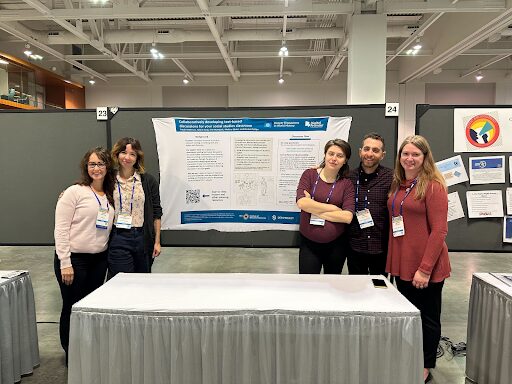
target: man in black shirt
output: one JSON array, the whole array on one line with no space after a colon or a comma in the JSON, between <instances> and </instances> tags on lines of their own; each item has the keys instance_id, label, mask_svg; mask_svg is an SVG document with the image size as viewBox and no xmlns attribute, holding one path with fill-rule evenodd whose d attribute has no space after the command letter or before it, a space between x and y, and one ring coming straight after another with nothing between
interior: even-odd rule
<instances>
[{"instance_id":1,"label":"man in black shirt","mask_svg":"<svg viewBox=\"0 0 512 384\"><path fill-rule=\"evenodd\" d=\"M389 168L385 167L380 164L386 153L384 140L378 133L370 133L365 135L359 153L361 161L359 166L350 172L349 177L354 184L355 194L355 204L356 216L350 225L349 236L348 268L350 274L381 274L385 275L385 271L389 230L389 221L387 205L388 195L393 175L393 171Z\"/></svg>"}]
</instances>

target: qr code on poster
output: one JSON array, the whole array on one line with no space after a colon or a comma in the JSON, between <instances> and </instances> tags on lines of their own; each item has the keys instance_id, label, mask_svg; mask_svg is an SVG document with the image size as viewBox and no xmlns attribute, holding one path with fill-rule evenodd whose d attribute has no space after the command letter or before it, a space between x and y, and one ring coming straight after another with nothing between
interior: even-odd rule
<instances>
[{"instance_id":1,"label":"qr code on poster","mask_svg":"<svg viewBox=\"0 0 512 384\"><path fill-rule=\"evenodd\" d=\"M200 202L200 190L198 189L194 190L186 190L186 204L196 204Z\"/></svg>"}]
</instances>

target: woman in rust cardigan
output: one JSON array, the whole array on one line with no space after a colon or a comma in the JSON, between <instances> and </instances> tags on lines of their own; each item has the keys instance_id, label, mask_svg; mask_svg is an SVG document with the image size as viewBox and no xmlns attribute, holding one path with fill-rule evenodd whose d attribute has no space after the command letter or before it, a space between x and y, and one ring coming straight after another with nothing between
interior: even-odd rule
<instances>
[{"instance_id":1,"label":"woman in rust cardigan","mask_svg":"<svg viewBox=\"0 0 512 384\"><path fill-rule=\"evenodd\" d=\"M394 175L388 201L388 207L390 215L390 232L386 271L395 276L398 290L413 304L420 310L422 319L424 362L424 379L427 383L432 378L429 368L435 368L437 348L441 334L441 302L444 280L450 276L451 269L446 245L448 201L446 184L435 164L429 144L423 136L408 136L401 145L396 160Z\"/></svg>"}]
</instances>

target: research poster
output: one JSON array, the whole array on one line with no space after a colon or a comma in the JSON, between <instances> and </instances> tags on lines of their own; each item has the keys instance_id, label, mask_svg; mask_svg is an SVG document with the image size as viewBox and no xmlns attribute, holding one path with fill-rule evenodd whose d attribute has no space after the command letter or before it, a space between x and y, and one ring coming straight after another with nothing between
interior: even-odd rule
<instances>
[{"instance_id":1,"label":"research poster","mask_svg":"<svg viewBox=\"0 0 512 384\"><path fill-rule=\"evenodd\" d=\"M504 109L482 108L475 109L457 108L454 111L454 152L512 152L512 109Z\"/></svg>"},{"instance_id":2,"label":"research poster","mask_svg":"<svg viewBox=\"0 0 512 384\"><path fill-rule=\"evenodd\" d=\"M266 230L297 230L299 221L299 211L295 204L296 188L300 177L305 169L319 165L323 158L324 145L329 139L339 138L348 141L352 117L222 118L153 118L160 169L160 191L163 210L162 229L201 230L215 229L220 231L235 232Z\"/></svg>"},{"instance_id":3,"label":"research poster","mask_svg":"<svg viewBox=\"0 0 512 384\"><path fill-rule=\"evenodd\" d=\"M450 186L467 181L468 181L467 173L460 155L459 155L440 161L436 162L436 166L442 174L448 186Z\"/></svg>"},{"instance_id":4,"label":"research poster","mask_svg":"<svg viewBox=\"0 0 512 384\"><path fill-rule=\"evenodd\" d=\"M467 191L466 193L468 213L468 218L481 218L502 217L504 216L502 194L502 190L488 190L484 191Z\"/></svg>"},{"instance_id":5,"label":"research poster","mask_svg":"<svg viewBox=\"0 0 512 384\"><path fill-rule=\"evenodd\" d=\"M485 157L469 157L470 177L470 184L482 184L505 183L505 156L487 156Z\"/></svg>"},{"instance_id":6,"label":"research poster","mask_svg":"<svg viewBox=\"0 0 512 384\"><path fill-rule=\"evenodd\" d=\"M449 222L457 219L465 217L461 202L458 192L453 192L448 194L448 210L447 221Z\"/></svg>"},{"instance_id":7,"label":"research poster","mask_svg":"<svg viewBox=\"0 0 512 384\"><path fill-rule=\"evenodd\" d=\"M506 243L512 243L512 216L506 216L504 217L503 226L503 242Z\"/></svg>"}]
</instances>

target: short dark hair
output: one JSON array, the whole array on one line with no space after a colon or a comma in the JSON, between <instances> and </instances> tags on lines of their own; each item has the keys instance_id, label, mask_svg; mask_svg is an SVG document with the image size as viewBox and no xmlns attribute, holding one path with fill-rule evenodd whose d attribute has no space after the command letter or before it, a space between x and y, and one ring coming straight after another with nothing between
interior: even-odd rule
<instances>
[{"instance_id":1,"label":"short dark hair","mask_svg":"<svg viewBox=\"0 0 512 384\"><path fill-rule=\"evenodd\" d=\"M362 140L362 146L364 146L364 142L365 140L370 138L371 139L378 140L382 142L382 149L384 152L385 148L385 142L382 136L379 134L375 132L372 132L365 135Z\"/></svg>"},{"instance_id":2,"label":"short dark hair","mask_svg":"<svg viewBox=\"0 0 512 384\"><path fill-rule=\"evenodd\" d=\"M117 169L119 166L118 157L120 153L125 150L127 145L131 145L132 149L137 153L137 158L134 167L139 174L143 174L145 172L144 163L144 152L142 151L140 142L137 139L129 137L125 137L118 140L114 145L112 152L112 159L115 166Z\"/></svg>"},{"instance_id":3,"label":"short dark hair","mask_svg":"<svg viewBox=\"0 0 512 384\"><path fill-rule=\"evenodd\" d=\"M325 155L330 147L334 146L338 146L342 151L346 157L346 161L344 165L340 169L338 173L338 178L347 177L349 172L349 166L348 161L351 156L351 147L349 143L344 140L340 139L331 139L325 144L324 151L324 158L320 164L320 168L325 168Z\"/></svg>"}]
</instances>

